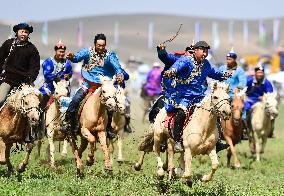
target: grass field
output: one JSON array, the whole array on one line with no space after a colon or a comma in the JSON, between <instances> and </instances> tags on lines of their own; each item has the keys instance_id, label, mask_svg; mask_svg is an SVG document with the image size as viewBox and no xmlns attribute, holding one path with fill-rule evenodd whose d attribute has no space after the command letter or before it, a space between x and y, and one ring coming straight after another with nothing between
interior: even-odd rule
<instances>
[{"instance_id":1,"label":"grass field","mask_svg":"<svg viewBox=\"0 0 284 196\"><path fill-rule=\"evenodd\" d=\"M143 132L148 126L141 123L141 109L138 102L133 101L133 127L136 133L126 136L124 144L124 156L125 162L122 164L114 163L112 173L105 173L103 169L103 159L101 150L95 153L96 160L94 165L90 167L85 166L85 178L77 178L75 174L76 170L70 150L67 159L61 159L57 146L57 169L51 169L46 162L45 149L42 149L42 154L39 160L35 160L35 150L32 154L27 170L22 174L15 174L10 177L6 176L6 166L0 166L0 195L158 195L162 194L171 195L274 195L284 195L284 124L283 120L284 116L284 107L280 107L280 114L277 120L275 133L276 139L269 139L261 163L256 163L249 152L247 140L237 146L241 163L241 169L236 170L226 167L226 156L225 151L219 154L219 160L221 164L212 181L208 183L203 183L199 180L202 175L210 170L210 164L209 157L203 157L201 162L196 159L193 162L193 175L194 180L192 188L188 187L182 179L176 179L170 182L165 179L160 182L156 177L156 160L153 154L148 154L144 163L143 169L138 172L132 168L133 164L138 160L139 153L137 147ZM12 162L15 167L23 157L23 152L16 154L12 154ZM85 152L84 161L86 161Z\"/></svg>"}]
</instances>

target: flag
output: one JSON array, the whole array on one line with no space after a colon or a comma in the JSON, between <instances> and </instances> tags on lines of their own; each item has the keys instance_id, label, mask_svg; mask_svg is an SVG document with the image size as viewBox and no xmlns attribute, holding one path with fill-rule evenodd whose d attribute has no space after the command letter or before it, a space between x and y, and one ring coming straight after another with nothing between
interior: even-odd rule
<instances>
[{"instance_id":1,"label":"flag","mask_svg":"<svg viewBox=\"0 0 284 196\"><path fill-rule=\"evenodd\" d=\"M274 46L277 46L279 41L279 36L280 22L278 19L275 19L273 22L273 42Z\"/></svg>"},{"instance_id":2,"label":"flag","mask_svg":"<svg viewBox=\"0 0 284 196\"><path fill-rule=\"evenodd\" d=\"M119 40L119 23L117 22L115 22L114 29L114 48L117 49L118 48Z\"/></svg>"},{"instance_id":3,"label":"flag","mask_svg":"<svg viewBox=\"0 0 284 196\"><path fill-rule=\"evenodd\" d=\"M213 49L218 49L220 45L220 41L218 29L218 23L214 22L212 24L212 35L213 45Z\"/></svg>"},{"instance_id":4,"label":"flag","mask_svg":"<svg viewBox=\"0 0 284 196\"><path fill-rule=\"evenodd\" d=\"M266 38L266 28L264 23L261 19L259 22L259 36L258 41L260 46L263 47L265 46Z\"/></svg>"},{"instance_id":5,"label":"flag","mask_svg":"<svg viewBox=\"0 0 284 196\"><path fill-rule=\"evenodd\" d=\"M232 47L234 44L234 21L230 21L228 27L228 34L229 38L228 36L229 42L229 43Z\"/></svg>"},{"instance_id":6,"label":"flag","mask_svg":"<svg viewBox=\"0 0 284 196\"><path fill-rule=\"evenodd\" d=\"M77 45L80 49L83 45L83 23L80 21L78 25L77 32Z\"/></svg>"},{"instance_id":7,"label":"flag","mask_svg":"<svg viewBox=\"0 0 284 196\"><path fill-rule=\"evenodd\" d=\"M48 46L48 25L47 21L45 22L44 23L42 29L41 40L42 38L42 44L46 46L47 44Z\"/></svg>"},{"instance_id":8,"label":"flag","mask_svg":"<svg viewBox=\"0 0 284 196\"><path fill-rule=\"evenodd\" d=\"M195 22L195 40L196 42L200 41L200 35L201 27L199 22Z\"/></svg>"},{"instance_id":9,"label":"flag","mask_svg":"<svg viewBox=\"0 0 284 196\"><path fill-rule=\"evenodd\" d=\"M152 22L150 22L148 28L148 49L151 49L153 46L153 37L154 27L154 23Z\"/></svg>"},{"instance_id":10,"label":"flag","mask_svg":"<svg viewBox=\"0 0 284 196\"><path fill-rule=\"evenodd\" d=\"M249 34L248 23L249 22L245 21L243 23L243 45L246 46L248 45L248 36Z\"/></svg>"}]
</instances>

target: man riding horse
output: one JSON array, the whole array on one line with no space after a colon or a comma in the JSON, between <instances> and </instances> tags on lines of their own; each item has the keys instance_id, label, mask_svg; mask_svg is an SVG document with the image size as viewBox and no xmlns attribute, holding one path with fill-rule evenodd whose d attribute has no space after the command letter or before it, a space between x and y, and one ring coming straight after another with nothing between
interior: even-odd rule
<instances>
[{"instance_id":1,"label":"man riding horse","mask_svg":"<svg viewBox=\"0 0 284 196\"><path fill-rule=\"evenodd\" d=\"M171 95L166 95L166 100L165 107L168 113L174 111L176 114L176 120L173 131L173 138L175 141L175 145L174 147L177 152L183 150L181 142L181 134L186 117L186 113L189 108L193 105L199 103L205 96L204 86L207 76L211 78L216 79L221 81L226 79L232 74L227 72L224 73L212 66L207 59L205 59L208 55L208 51L211 47L204 41L198 41L194 46L194 52L193 56L182 56L171 66L169 70L165 71L165 76L173 80L171 85L175 88L175 92L170 94Z\"/></svg>"},{"instance_id":2,"label":"man riding horse","mask_svg":"<svg viewBox=\"0 0 284 196\"><path fill-rule=\"evenodd\" d=\"M95 90L101 86L100 76L106 76L110 78L116 75L116 81L118 85L125 86L124 81L129 79L129 75L122 69L117 56L115 52L106 50L106 36L103 34L97 34L94 39L94 46L87 48L82 49L75 54L71 53L67 54L67 59L75 63L77 63L83 60L83 64L81 73L84 81L81 86L74 96L66 112L66 120L63 126L65 130L70 131L76 131L77 127L74 122L77 122L77 117L76 112L79 104L85 97L90 89ZM112 116L111 112L108 112L109 117L107 129L107 134L109 138L115 138L111 125Z\"/></svg>"},{"instance_id":3,"label":"man riding horse","mask_svg":"<svg viewBox=\"0 0 284 196\"><path fill-rule=\"evenodd\" d=\"M262 66L257 66L255 69L255 76L252 76L248 77L247 84L248 89L247 90L247 99L245 102L245 108L247 115L247 123L249 126L249 128L251 128L250 121L251 112L250 112L253 105L262 100L262 95L263 97L264 93L271 93L273 92L273 88L271 83L265 78L264 74L264 70ZM274 118L271 123L271 129L270 136L268 137L273 137L274 123Z\"/></svg>"},{"instance_id":4,"label":"man riding horse","mask_svg":"<svg viewBox=\"0 0 284 196\"><path fill-rule=\"evenodd\" d=\"M13 30L15 33L15 38L12 38L5 41L0 48L0 71L1 75L0 84L0 105L1 107L4 103L8 94L12 88L20 86L23 83L27 83L31 84L35 81L38 75L40 68L40 58L39 53L36 47L28 40L30 35L33 31L33 27L25 23L21 23L14 26Z\"/></svg>"}]
</instances>

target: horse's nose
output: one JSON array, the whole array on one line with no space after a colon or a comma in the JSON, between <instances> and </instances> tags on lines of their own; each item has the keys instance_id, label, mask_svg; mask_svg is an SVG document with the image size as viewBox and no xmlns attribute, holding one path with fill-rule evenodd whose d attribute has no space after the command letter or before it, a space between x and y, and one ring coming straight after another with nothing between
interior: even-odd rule
<instances>
[{"instance_id":1,"label":"horse's nose","mask_svg":"<svg viewBox=\"0 0 284 196\"><path fill-rule=\"evenodd\" d=\"M231 112L229 111L224 111L226 110L222 111L223 116L227 117L231 115Z\"/></svg>"}]
</instances>

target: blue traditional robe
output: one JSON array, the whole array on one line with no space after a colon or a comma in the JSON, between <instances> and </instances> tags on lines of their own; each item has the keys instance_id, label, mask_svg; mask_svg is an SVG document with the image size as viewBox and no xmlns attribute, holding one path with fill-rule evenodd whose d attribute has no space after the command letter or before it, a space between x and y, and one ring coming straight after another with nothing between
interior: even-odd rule
<instances>
[{"instance_id":1,"label":"blue traditional robe","mask_svg":"<svg viewBox=\"0 0 284 196\"><path fill-rule=\"evenodd\" d=\"M53 82L55 78L55 77L59 77L60 79L64 79L64 75L67 74L70 76L68 77L72 77L72 73L73 74L71 61L65 59L61 62L57 62L53 57L49 57L43 62L42 66L44 78L44 82L43 86L39 89L42 94L49 94L47 95L53 94L55 89L54 88Z\"/></svg>"}]
</instances>

